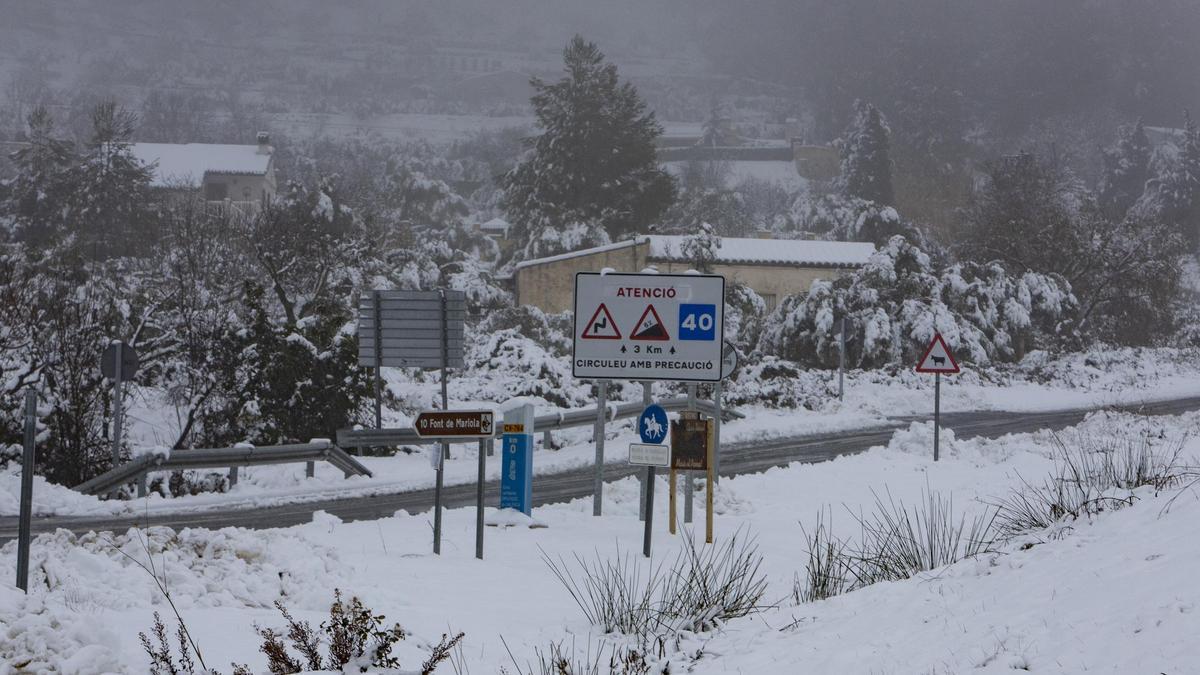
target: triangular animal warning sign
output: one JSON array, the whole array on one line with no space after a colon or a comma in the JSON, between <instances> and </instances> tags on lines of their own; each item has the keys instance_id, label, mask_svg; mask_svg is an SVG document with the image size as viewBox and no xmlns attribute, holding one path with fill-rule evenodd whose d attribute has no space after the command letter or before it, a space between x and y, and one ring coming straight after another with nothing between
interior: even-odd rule
<instances>
[{"instance_id":1,"label":"triangular animal warning sign","mask_svg":"<svg viewBox=\"0 0 1200 675\"><path fill-rule=\"evenodd\" d=\"M936 333L933 339L916 367L916 372L927 373L960 373L958 365L940 333Z\"/></svg>"},{"instance_id":2,"label":"triangular animal warning sign","mask_svg":"<svg viewBox=\"0 0 1200 675\"><path fill-rule=\"evenodd\" d=\"M611 314L604 304L601 304L585 327L581 337L585 339L620 339L622 336Z\"/></svg>"},{"instance_id":3,"label":"triangular animal warning sign","mask_svg":"<svg viewBox=\"0 0 1200 675\"><path fill-rule=\"evenodd\" d=\"M653 305L649 304L631 333L631 340L662 341L666 341L670 338L664 323L659 316Z\"/></svg>"}]
</instances>

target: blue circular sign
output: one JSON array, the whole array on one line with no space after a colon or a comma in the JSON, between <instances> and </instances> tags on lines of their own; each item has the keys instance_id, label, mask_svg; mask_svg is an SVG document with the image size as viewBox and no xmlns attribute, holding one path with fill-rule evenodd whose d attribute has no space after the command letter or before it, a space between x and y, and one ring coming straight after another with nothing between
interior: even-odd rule
<instances>
[{"instance_id":1,"label":"blue circular sign","mask_svg":"<svg viewBox=\"0 0 1200 675\"><path fill-rule=\"evenodd\" d=\"M644 409L638 419L638 432L643 443L650 444L661 444L665 442L669 431L667 414L663 408L655 403Z\"/></svg>"}]
</instances>

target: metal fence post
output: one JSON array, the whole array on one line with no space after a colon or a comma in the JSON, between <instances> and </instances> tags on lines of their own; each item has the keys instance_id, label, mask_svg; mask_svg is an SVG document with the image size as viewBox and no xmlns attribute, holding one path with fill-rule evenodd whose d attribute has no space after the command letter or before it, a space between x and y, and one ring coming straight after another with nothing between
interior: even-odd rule
<instances>
[{"instance_id":1,"label":"metal fence post","mask_svg":"<svg viewBox=\"0 0 1200 675\"><path fill-rule=\"evenodd\" d=\"M35 455L36 408L37 396L36 391L28 390L25 395L25 420L18 535L17 575L16 584L22 591L28 592L28 579L31 538L32 497Z\"/></svg>"}]
</instances>

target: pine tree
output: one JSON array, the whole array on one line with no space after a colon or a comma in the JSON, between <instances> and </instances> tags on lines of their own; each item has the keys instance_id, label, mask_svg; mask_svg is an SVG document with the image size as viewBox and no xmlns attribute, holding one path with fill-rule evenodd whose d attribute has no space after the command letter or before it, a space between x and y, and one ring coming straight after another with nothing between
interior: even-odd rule
<instances>
[{"instance_id":1,"label":"pine tree","mask_svg":"<svg viewBox=\"0 0 1200 675\"><path fill-rule=\"evenodd\" d=\"M1151 148L1141 118L1134 125L1119 127L1116 145L1102 151L1104 167L1099 189L1100 203L1113 218L1121 219L1143 194L1149 175Z\"/></svg>"},{"instance_id":2,"label":"pine tree","mask_svg":"<svg viewBox=\"0 0 1200 675\"><path fill-rule=\"evenodd\" d=\"M46 245L59 234L63 225L68 172L74 160L71 143L54 139L54 120L44 106L38 106L27 116L29 145L15 152L12 157L17 169L16 175L8 185L0 205L0 216L8 220L17 238L38 245Z\"/></svg>"},{"instance_id":3,"label":"pine tree","mask_svg":"<svg viewBox=\"0 0 1200 675\"><path fill-rule=\"evenodd\" d=\"M619 81L616 66L607 62L597 46L577 35L564 50L566 77L552 84L533 77L531 84L536 91L531 100L542 134L531 140L531 150L503 180L505 191L503 206L517 229L517 236L534 240L542 229L561 230L574 223L602 227L612 239L639 231L656 220L675 199L674 180L657 165L654 141L663 129L631 83Z\"/></svg>"},{"instance_id":4,"label":"pine tree","mask_svg":"<svg viewBox=\"0 0 1200 675\"><path fill-rule=\"evenodd\" d=\"M1139 220L1169 225L1187 240L1194 251L1200 251L1200 127L1185 111L1185 123L1181 138L1177 143L1177 153L1156 156L1156 174L1147 184L1145 193L1132 211Z\"/></svg>"},{"instance_id":5,"label":"pine tree","mask_svg":"<svg viewBox=\"0 0 1200 675\"><path fill-rule=\"evenodd\" d=\"M883 205L894 205L894 193L892 179L892 163L890 155L890 130L883 116L875 106L860 100L854 103L854 118L846 134L842 148L841 174L839 186L843 194Z\"/></svg>"},{"instance_id":6,"label":"pine tree","mask_svg":"<svg viewBox=\"0 0 1200 675\"><path fill-rule=\"evenodd\" d=\"M92 111L92 135L81 161L72 173L70 200L70 226L77 231L82 250L94 258L145 252L154 241L157 233L149 189L151 168L142 164L132 153L128 143L136 124L136 116L111 101L99 103Z\"/></svg>"}]
</instances>

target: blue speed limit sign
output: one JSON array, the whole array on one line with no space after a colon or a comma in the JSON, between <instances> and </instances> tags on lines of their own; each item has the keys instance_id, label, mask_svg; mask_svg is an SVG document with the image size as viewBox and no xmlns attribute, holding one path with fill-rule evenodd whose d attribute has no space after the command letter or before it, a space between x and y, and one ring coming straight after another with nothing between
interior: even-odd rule
<instances>
[{"instance_id":1,"label":"blue speed limit sign","mask_svg":"<svg viewBox=\"0 0 1200 675\"><path fill-rule=\"evenodd\" d=\"M685 304L680 304L679 313L679 340L711 341L716 339L717 308L712 304Z\"/></svg>"}]
</instances>

